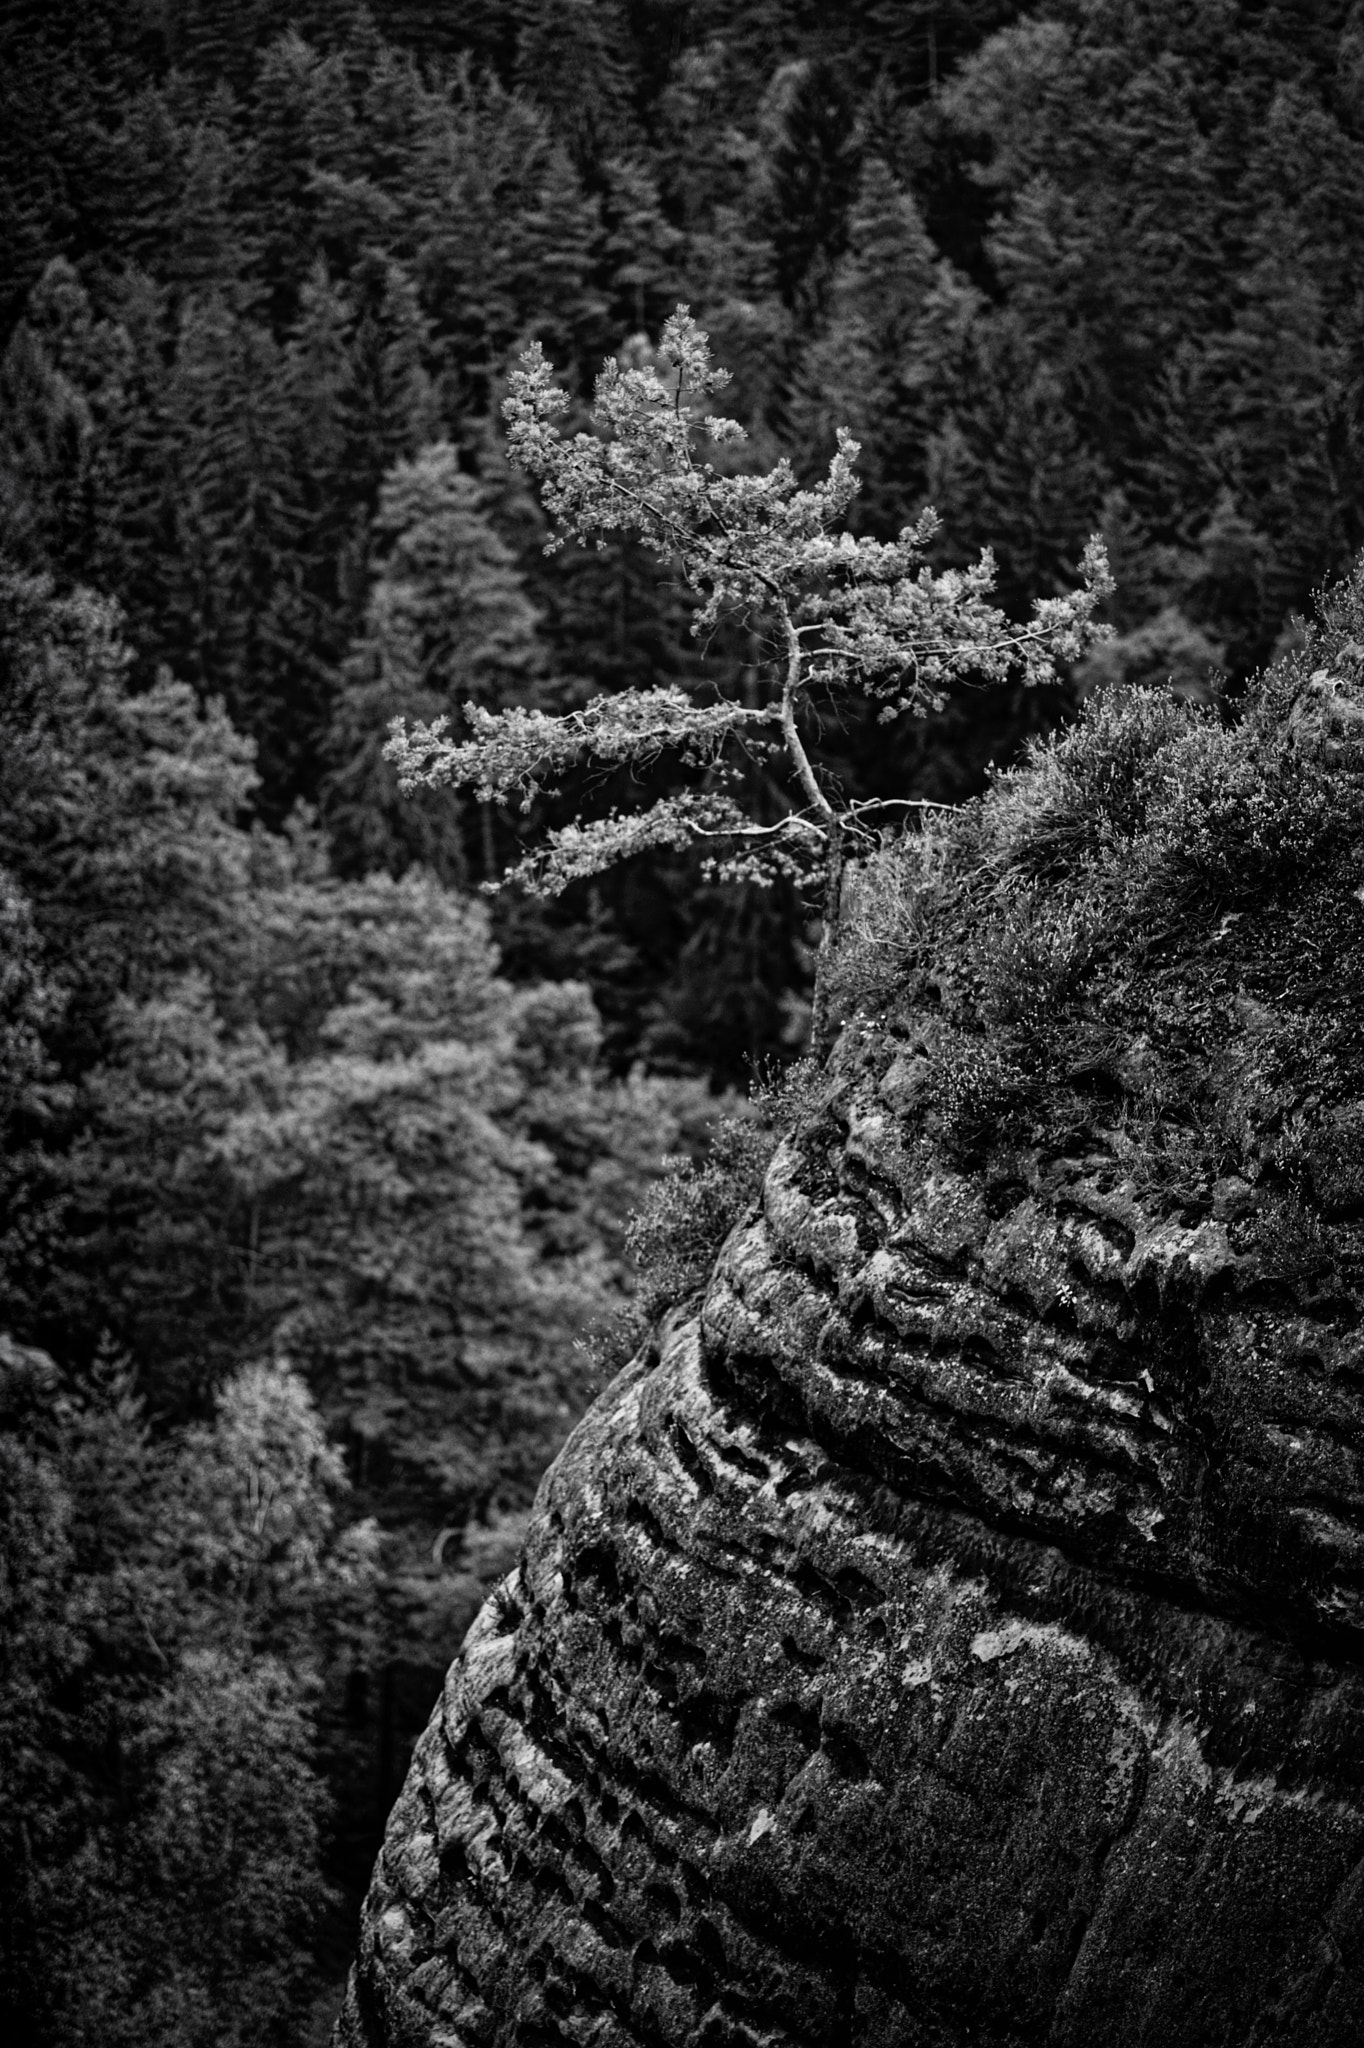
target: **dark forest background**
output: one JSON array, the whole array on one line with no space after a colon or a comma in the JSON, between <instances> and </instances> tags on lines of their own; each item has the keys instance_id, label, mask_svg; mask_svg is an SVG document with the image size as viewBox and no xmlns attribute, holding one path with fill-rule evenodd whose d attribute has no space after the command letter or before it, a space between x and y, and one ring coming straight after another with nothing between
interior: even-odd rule
<instances>
[{"instance_id":1,"label":"dark forest background","mask_svg":"<svg viewBox=\"0 0 1364 2048\"><path fill-rule=\"evenodd\" d=\"M607 781L529 820L461 800L403 804L380 753L389 720L483 702L567 709L598 693L680 679L751 688L757 643L690 640L687 602L630 546L549 555L535 495L505 461L497 408L518 349L538 337L574 389L684 299L711 334L758 464L822 465L841 421L863 441L859 530L887 536L929 502L943 515L942 564L995 547L1006 604L1069 587L1086 534L1104 532L1118 581L1113 640L1054 695L970 691L936 721L826 730L825 757L851 793L958 799L1099 683L1133 679L1227 702L1364 542L1364 7L1195 0L752 0L10 0L0 32L0 1952L0 2027L14 2044L188 2047L323 2040L377 1833L448 1659L483 1592L512 1561L536 1479L591 1392L583 1334L609 1323L637 1286L625 1237L668 1152L702 1158L717 1098L798 1051L808 1015L809 907L790 895L708 885L681 855L627 868L548 905L478 895L539 825L619 799Z\"/></svg>"}]
</instances>

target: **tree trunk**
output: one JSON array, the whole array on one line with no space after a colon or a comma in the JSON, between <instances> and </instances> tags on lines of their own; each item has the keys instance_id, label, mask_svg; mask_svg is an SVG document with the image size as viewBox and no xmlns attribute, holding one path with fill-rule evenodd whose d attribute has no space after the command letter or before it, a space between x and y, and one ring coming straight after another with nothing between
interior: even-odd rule
<instances>
[{"instance_id":1,"label":"tree trunk","mask_svg":"<svg viewBox=\"0 0 1364 2048\"><path fill-rule=\"evenodd\" d=\"M844 829L840 820L832 816L828 821L821 931L816 961L810 1032L810 1052L818 1062L826 1060L832 1048L835 1034L831 1013L829 979L839 931L846 850Z\"/></svg>"}]
</instances>

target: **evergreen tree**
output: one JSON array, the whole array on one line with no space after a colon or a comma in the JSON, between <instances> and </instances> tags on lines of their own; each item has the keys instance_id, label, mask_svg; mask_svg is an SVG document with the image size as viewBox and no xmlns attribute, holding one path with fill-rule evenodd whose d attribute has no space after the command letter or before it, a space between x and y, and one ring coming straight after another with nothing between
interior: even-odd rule
<instances>
[{"instance_id":1,"label":"evergreen tree","mask_svg":"<svg viewBox=\"0 0 1364 2048\"><path fill-rule=\"evenodd\" d=\"M616 0L520 0L515 83L522 94L548 111L556 133L566 144L577 169L621 153L631 142L630 81L626 65L627 42Z\"/></svg>"},{"instance_id":2,"label":"evergreen tree","mask_svg":"<svg viewBox=\"0 0 1364 2048\"><path fill-rule=\"evenodd\" d=\"M237 821L253 790L252 750L217 709L201 710L189 689L164 677L149 691L129 687L130 653L121 638L118 608L86 591L57 599L49 581L8 575L0 583L0 858L30 904L51 974L66 998L56 1036L47 1039L64 1075L73 1076L100 1055L116 997L139 999L192 968L229 979L236 968L230 907L245 885L251 843Z\"/></svg>"},{"instance_id":3,"label":"evergreen tree","mask_svg":"<svg viewBox=\"0 0 1364 2048\"><path fill-rule=\"evenodd\" d=\"M282 809L293 799L322 729L324 707L308 655L308 610L300 588L299 544L306 524L296 465L283 352L265 328L214 297L190 301L180 322L175 361L165 396L170 502L175 544L166 579L167 624L160 651L206 695L222 695L233 718L260 745L267 802Z\"/></svg>"},{"instance_id":4,"label":"evergreen tree","mask_svg":"<svg viewBox=\"0 0 1364 2048\"><path fill-rule=\"evenodd\" d=\"M879 63L894 86L897 98L913 103L933 94L946 82L958 64L991 35L1023 10L1016 0L860 0L857 9L857 43Z\"/></svg>"},{"instance_id":5,"label":"evergreen tree","mask_svg":"<svg viewBox=\"0 0 1364 2048\"><path fill-rule=\"evenodd\" d=\"M788 415L793 436L810 461L826 461L834 449L838 425L844 425L869 448L869 466L859 510L870 530L890 533L910 515L922 493L930 418L914 367L928 299L937 278L938 260L916 204L879 158L867 158L848 224L848 247L833 276L826 325L805 349L793 376Z\"/></svg>"},{"instance_id":6,"label":"evergreen tree","mask_svg":"<svg viewBox=\"0 0 1364 2048\"><path fill-rule=\"evenodd\" d=\"M345 175L358 168L359 146L342 58L322 56L294 32L281 36L264 51L258 68L251 124L252 213L259 237L259 268L276 322L286 320L295 308L301 283L315 261L318 247L319 174Z\"/></svg>"},{"instance_id":7,"label":"evergreen tree","mask_svg":"<svg viewBox=\"0 0 1364 2048\"><path fill-rule=\"evenodd\" d=\"M537 639L537 621L510 552L485 519L479 484L463 471L456 448L436 442L413 461L397 463L385 482L375 523L375 573L362 637L342 673L328 745L336 766L327 785L326 814L344 863L352 872L381 867L397 873L417 859L450 880L463 877L468 857L467 824L456 814L432 819L398 806L395 781L382 753L390 725L409 705L420 704L428 720L451 709L453 688L469 689L484 706L536 703L542 695L544 657ZM487 879L495 864L492 816L484 807L479 865Z\"/></svg>"},{"instance_id":8,"label":"evergreen tree","mask_svg":"<svg viewBox=\"0 0 1364 2048\"><path fill-rule=\"evenodd\" d=\"M319 834L297 818L287 839L244 826L251 748L169 679L137 691L111 606L11 577L0 613L0 864L15 876L0 898L0 1046L6 1055L0 1206L0 1317L21 1343L42 1339L62 1356L69 1395L110 1457L120 1514L91 1509L104 1549L72 1563L52 1522L85 1494L51 1453L50 1403L36 1417L38 1468L0 1412L1 1743L26 1742L25 1777L0 1789L3 1853L36 1802L48 1832L13 1868L32 1889L0 1901L12 1945L0 1997L47 2001L46 2040L66 2044L96 2011L104 2039L206 2044L236 1975L251 1981L232 2010L262 2038L295 2038L319 1909L320 1759L345 1811L339 1844L361 1882L407 1741L425 1718L444 1652L501 1568L535 1483L588 1395L576 1338L625 1298L625 1227L664 1150L703 1121L702 1086L602 1078L600 1022L582 984L507 986L483 915L426 875L338 882ZM350 1447L360 1499L389 1532L372 1625L331 1606L330 1579L290 1575L315 1543L311 1508L279 1570L254 1549L263 1499L283 1509L298 1470L330 1484L285 1357L305 1371L332 1440ZM265 1357L282 1407L280 1453L225 1536L221 1444L194 1421L217 1399L275 1412L246 1370ZM102 1407L104 1332L134 1348L118 1403L132 1437ZM481 615L490 658L503 659L508 591ZM112 1807L100 1789L105 1737L123 1761ZM267 1837L280 1814L294 1831L281 1861ZM79 2015L62 2003L65 1978L82 1986Z\"/></svg>"},{"instance_id":9,"label":"evergreen tree","mask_svg":"<svg viewBox=\"0 0 1364 2048\"><path fill-rule=\"evenodd\" d=\"M126 387L133 365L129 338L116 322L98 319L73 267L61 257L51 263L31 295L24 319L16 328L0 362L0 538L12 561L38 571L57 569L71 574L79 564L101 564L116 556L121 508L117 462L110 442L126 412Z\"/></svg>"},{"instance_id":10,"label":"evergreen tree","mask_svg":"<svg viewBox=\"0 0 1364 2048\"><path fill-rule=\"evenodd\" d=\"M119 1279L88 1259L100 1196L81 1180L86 1164L72 1152L88 1113L79 1085L92 1066L109 1056L118 1004L145 1001L192 968L229 983L241 951L230 908L244 886L250 843L234 822L253 785L248 749L219 716L199 714L189 691L166 680L137 696L128 689L129 656L119 639L117 614L85 593L57 602L47 584L11 577L0 580L0 861L27 902L52 997L41 1040L50 1080L24 1110L9 1159L0 1279L0 1323L17 1334L62 1346L72 1358L87 1357L109 1316Z\"/></svg>"},{"instance_id":11,"label":"evergreen tree","mask_svg":"<svg viewBox=\"0 0 1364 2048\"><path fill-rule=\"evenodd\" d=\"M156 268L161 281L169 287L176 307L192 299L219 298L244 313L259 295L251 273L259 238L246 228L241 141L224 116L226 110L218 102L184 139L176 190L159 225L160 245L156 253Z\"/></svg>"},{"instance_id":12,"label":"evergreen tree","mask_svg":"<svg viewBox=\"0 0 1364 2048\"><path fill-rule=\"evenodd\" d=\"M969 380L927 445L926 487L962 551L987 544L996 533L1006 602L1016 605L1030 588L1057 588L1097 522L1110 477L1102 456L1085 443L1061 375L1034 351L1026 331L1006 313L979 325L974 332Z\"/></svg>"},{"instance_id":13,"label":"evergreen tree","mask_svg":"<svg viewBox=\"0 0 1364 2048\"><path fill-rule=\"evenodd\" d=\"M983 246L1003 303L985 322L1006 343L1004 380L1027 392L1044 373L1060 468L1077 463L1088 488L1119 488L1158 548L1192 550L1225 493L1282 573L1222 586L1232 610L1213 611L1207 576L1174 600L1240 675L1266 657L1287 610L1325 574L1341 569L1358 523L1356 486L1332 455L1347 243L1356 232L1364 155L1331 106L1329 41L1289 32L1276 13L1258 13L1229 64L1225 17L1219 7L1124 9L1103 4L1077 12L1049 9L995 37L961 68L934 115L984 157L976 173L993 214ZM951 401L956 432L985 451L996 444L1001 403L968 379ZM1027 455L991 489L1048 527L1054 512L1035 498ZM977 481L961 470L963 498L975 498Z\"/></svg>"},{"instance_id":14,"label":"evergreen tree","mask_svg":"<svg viewBox=\"0 0 1364 2048\"><path fill-rule=\"evenodd\" d=\"M115 248L103 250L101 268L114 281L122 264L132 263L149 272L157 267L166 247L168 221L174 216L184 181L184 167L192 133L201 110L198 97L183 77L162 88L146 82L124 107L119 127L110 142L108 173L119 230Z\"/></svg>"},{"instance_id":15,"label":"evergreen tree","mask_svg":"<svg viewBox=\"0 0 1364 2048\"><path fill-rule=\"evenodd\" d=\"M653 140L660 184L672 214L701 254L704 236L718 209L736 207L743 197L753 146L737 127L729 125L726 88L731 46L718 37L683 48L654 109Z\"/></svg>"},{"instance_id":16,"label":"evergreen tree","mask_svg":"<svg viewBox=\"0 0 1364 2048\"><path fill-rule=\"evenodd\" d=\"M774 823L755 822L717 782L661 798L646 811L566 825L512 872L550 895L637 852L717 838L732 850L715 865L729 878L817 873L822 896L821 971L835 944L846 854L868 832L860 804L829 795L800 731L816 690L837 708L845 696L878 702L884 719L937 708L952 685L973 675L996 682L1015 669L1027 684L1050 679L1057 657L1078 657L1091 635L1090 616L1110 585L1098 537L1085 550L1078 593L1035 602L1031 624L1016 627L986 602L994 577L988 554L970 571L935 577L922 559L936 526L931 513L887 544L832 533L854 497L856 444L843 434L826 482L803 492L784 461L766 476L726 475L695 455L694 440L725 449L745 439L737 422L711 416L708 403L727 378L712 367L707 338L681 306L665 326L660 350L669 385L653 366L625 368L610 358L597 382L593 418L601 432L560 439L553 423L569 406L538 344L524 354L506 404L513 455L544 480L547 508L579 539L625 529L677 565L702 602L693 630L704 631L730 616L759 627L774 682L772 692L697 704L676 687L630 692L557 717L521 707L494 714L471 700L465 708L475 737L461 744L445 738L445 718L407 732L397 720L389 749L406 789L472 782L483 800L519 794L524 802L583 758L644 766L669 752L698 770L720 771L732 740L779 761L791 786ZM817 970L811 1035L822 1050L827 1026L827 979Z\"/></svg>"},{"instance_id":17,"label":"evergreen tree","mask_svg":"<svg viewBox=\"0 0 1364 2048\"><path fill-rule=\"evenodd\" d=\"M317 1773L317 1695L344 1639L343 1615L362 1613L373 1572L372 1533L335 1528L343 1476L300 1381L283 1368L248 1369L223 1389L214 1420L158 1441L151 1436L126 1363L110 1353L84 1388L64 1382L51 1360L0 1335L0 1595L6 1651L0 1678L0 1742L8 1762L0 1787L0 2002L9 2039L72 2048L96 2035L116 2048L191 2048L293 2040L319 1982L309 1949L328 1899L317 1868L328 1799Z\"/></svg>"},{"instance_id":18,"label":"evergreen tree","mask_svg":"<svg viewBox=\"0 0 1364 2048\"><path fill-rule=\"evenodd\" d=\"M301 502L303 585L313 609L308 651L324 665L338 658L363 600L363 572L367 546L366 515L376 483L368 467L370 434L356 419L355 307L346 291L332 280L325 262L319 260L301 287L298 313L286 341L281 369L294 444L294 461Z\"/></svg>"},{"instance_id":19,"label":"evergreen tree","mask_svg":"<svg viewBox=\"0 0 1364 2048\"><path fill-rule=\"evenodd\" d=\"M139 29L112 0L54 0L50 6L11 6L0 21L0 336L4 336L48 263L58 255L80 262L117 239L120 224L110 178L111 136L134 89L143 58Z\"/></svg>"},{"instance_id":20,"label":"evergreen tree","mask_svg":"<svg viewBox=\"0 0 1364 2048\"><path fill-rule=\"evenodd\" d=\"M1267 207L1252 236L1248 265L1237 280L1236 314L1229 331L1211 338L1206 352L1209 372L1224 393L1218 430L1209 454L1226 491L1254 512L1254 522L1264 536L1266 572L1254 602L1222 616L1237 667L1248 667L1267 650L1282 619L1324 562L1337 563L1349 552L1345 499L1349 486L1332 445L1335 426L1332 398L1336 351L1321 293L1307 259L1302 231L1282 208Z\"/></svg>"},{"instance_id":21,"label":"evergreen tree","mask_svg":"<svg viewBox=\"0 0 1364 2048\"><path fill-rule=\"evenodd\" d=\"M167 23L167 38L172 61L209 86L222 83L237 92L246 89L251 79L257 45L268 19L269 0L183 0L171 0Z\"/></svg>"},{"instance_id":22,"label":"evergreen tree","mask_svg":"<svg viewBox=\"0 0 1364 2048\"><path fill-rule=\"evenodd\" d=\"M823 303L831 271L847 243L848 216L857 188L862 151L853 98L839 69L823 61L796 64L776 81L775 132L768 162L764 220L774 248L777 287L785 303L800 310L804 318Z\"/></svg>"},{"instance_id":23,"label":"evergreen tree","mask_svg":"<svg viewBox=\"0 0 1364 2048\"><path fill-rule=\"evenodd\" d=\"M603 251L608 269L612 316L619 322L632 322L636 333L655 330L675 297L682 237L665 217L656 183L649 169L638 160L611 158L604 167L606 190L603 202Z\"/></svg>"},{"instance_id":24,"label":"evergreen tree","mask_svg":"<svg viewBox=\"0 0 1364 2048\"><path fill-rule=\"evenodd\" d=\"M356 265L348 285L356 316L350 344L350 376L346 410L350 473L346 481L346 497L372 508L384 473L400 457L414 455L435 433L440 412L427 366L437 353L416 285L400 263L368 253Z\"/></svg>"}]
</instances>

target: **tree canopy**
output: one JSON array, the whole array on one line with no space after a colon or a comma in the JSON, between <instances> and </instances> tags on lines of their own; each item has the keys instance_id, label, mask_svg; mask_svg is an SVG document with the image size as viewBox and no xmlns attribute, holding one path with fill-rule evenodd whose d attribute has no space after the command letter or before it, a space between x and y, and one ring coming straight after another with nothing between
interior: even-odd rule
<instances>
[{"instance_id":1,"label":"tree canopy","mask_svg":"<svg viewBox=\"0 0 1364 2048\"><path fill-rule=\"evenodd\" d=\"M932 503L943 522L925 550L935 575L996 552L995 603L1011 621L1070 589L1089 534L1102 533L1118 588L1102 607L1118 636L1051 687L1023 694L1014 677L954 698L938 721L827 723L825 755L849 797L958 799L1100 674L1236 692L1322 581L1343 573L1360 542L1356 274L1364 158L1353 90L1358 32L1343 0L1301 23L1281 10L1069 0L846 8L833 21L781 0L734 19L705 0L551 15L524 6L298 8L286 34L271 9L178 8L161 28L142 12L63 1L9 28L0 321L4 537L23 567L106 589L124 605L139 684L164 663L256 740L260 813L277 826L299 798L319 805L343 862L437 860L475 880L515 862L522 838L628 806L629 770L546 795L527 822L513 805L464 805L434 848L377 761L392 706L375 687L376 614L405 557L395 512L430 533L408 469L444 446L534 612L546 696L512 665L485 703L574 711L603 693L692 683L704 660L683 599L650 571L637 533L603 555L543 555L543 526L497 428L507 365L538 339L577 403L625 334L653 352L672 306L685 299L734 377L726 407L743 423L755 476L785 450L802 489L826 474L840 424L863 443L849 531L888 545ZM698 848L667 847L652 863L586 878L546 910L498 905L496 929L533 974L561 956L584 961L617 1066L658 1054L737 1079L749 1058L776 1052L809 988L807 905L790 887L737 899L698 884ZM703 645L717 697L741 698L753 640L733 619ZM427 670L418 718L455 712L463 690ZM686 763L656 763L659 795L695 787ZM741 953L715 941L730 920L749 934ZM737 1044L722 1019L751 1019Z\"/></svg>"}]
</instances>

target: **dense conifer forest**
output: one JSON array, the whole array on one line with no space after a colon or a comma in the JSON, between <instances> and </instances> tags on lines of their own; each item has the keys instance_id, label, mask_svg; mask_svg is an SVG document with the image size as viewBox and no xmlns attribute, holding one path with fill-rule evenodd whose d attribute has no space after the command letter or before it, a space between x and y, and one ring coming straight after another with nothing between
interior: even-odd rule
<instances>
[{"instance_id":1,"label":"dense conifer forest","mask_svg":"<svg viewBox=\"0 0 1364 2048\"><path fill-rule=\"evenodd\" d=\"M1109 638L1046 690L982 681L922 720L824 711L819 771L849 797L959 801L1096 688L1149 683L1222 713L1364 543L1364 8L1254 0L751 0L11 0L0 40L0 2029L23 2048L197 2048L324 2039L376 1834L460 1631L513 1553L538 1476L644 1313L697 1283L706 1247L746 1198L810 1015L813 908L793 882L725 883L676 850L540 899L482 893L547 825L608 815L622 787L584 774L525 813L469 794L403 800L383 749L390 721L520 705L555 712L670 681L738 700L761 687L755 641L734 625L693 638L694 603L635 541L555 552L533 484L509 462L500 407L519 352L536 340L584 406L603 357L643 360L679 301L706 327L757 470L784 454L813 480L846 425L862 444L853 531L883 541L934 505L939 571L994 549L1005 609L1076 588L1087 536L1102 534L1116 581ZM646 771L655 796L693 786L698 770L663 756Z\"/></svg>"}]
</instances>

